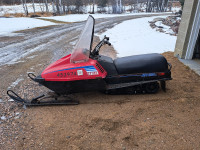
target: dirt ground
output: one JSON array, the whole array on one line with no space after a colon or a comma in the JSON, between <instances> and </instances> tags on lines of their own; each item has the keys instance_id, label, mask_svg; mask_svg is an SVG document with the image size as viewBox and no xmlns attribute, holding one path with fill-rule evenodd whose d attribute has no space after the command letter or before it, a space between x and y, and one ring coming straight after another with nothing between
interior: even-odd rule
<instances>
[{"instance_id":1,"label":"dirt ground","mask_svg":"<svg viewBox=\"0 0 200 150\"><path fill-rule=\"evenodd\" d=\"M76 94L75 97L79 100L81 104L76 106L64 106L42 107L36 107L28 108L24 111L23 118L20 122L22 131L18 133L13 141L16 145L15 149L128 149L198 149L200 141L200 115L200 77L173 57L172 53L168 52L163 54L173 66L172 73L173 80L167 83L167 92L160 91L156 94L150 95L107 95L100 93L88 93ZM5 148L8 146L4 145L2 146Z\"/></svg>"},{"instance_id":2,"label":"dirt ground","mask_svg":"<svg viewBox=\"0 0 200 150\"><path fill-rule=\"evenodd\" d=\"M0 103L0 117L3 115L10 119L0 120L0 149L15 149L19 150L24 149L56 149L79 150L105 150L114 149L118 150L145 149L199 149L200 145L200 77L181 63L178 59L173 57L173 53L169 52L163 54L172 65L172 81L167 82L167 92L161 90L156 94L132 95L107 95L97 92L74 94L72 96L80 101L80 105L73 106L31 107L24 108L12 102ZM29 60L29 64L25 65L12 65L4 67L10 70L10 74L18 74L22 66L24 70L31 71L30 66L34 66L34 70L42 71L49 63L49 60L41 58L42 56L51 57L51 54L46 52L40 52L41 56L36 57L35 60ZM15 79L6 77L7 74L2 73L0 86L2 95L0 95L0 98L8 100L6 93L8 83ZM14 89L20 93L23 86L27 91L31 92L32 82L27 78ZM103 54L115 58L116 54L113 50L111 53L112 48L104 47ZM36 65L36 62L40 62L40 65ZM95 38L95 43L99 40Z\"/></svg>"}]
</instances>

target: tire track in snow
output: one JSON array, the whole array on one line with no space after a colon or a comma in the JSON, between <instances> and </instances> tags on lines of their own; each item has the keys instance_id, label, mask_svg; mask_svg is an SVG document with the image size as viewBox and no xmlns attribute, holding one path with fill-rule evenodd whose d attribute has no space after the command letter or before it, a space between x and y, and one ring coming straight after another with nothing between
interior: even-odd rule
<instances>
[{"instance_id":1,"label":"tire track in snow","mask_svg":"<svg viewBox=\"0 0 200 150\"><path fill-rule=\"evenodd\" d=\"M50 43L54 41L57 41L57 39L60 39L68 35L65 33L69 33L70 31L74 31L84 25L82 24L84 23L78 23L80 24L70 25L65 25L60 28L55 29L38 34L40 35L35 36L35 34L33 35L28 36L27 40L23 40L22 42L16 43L11 44L4 47L0 49L0 66L11 63L15 62L23 57L27 56L29 54L38 50L44 50L46 46L47 43Z\"/></svg>"}]
</instances>

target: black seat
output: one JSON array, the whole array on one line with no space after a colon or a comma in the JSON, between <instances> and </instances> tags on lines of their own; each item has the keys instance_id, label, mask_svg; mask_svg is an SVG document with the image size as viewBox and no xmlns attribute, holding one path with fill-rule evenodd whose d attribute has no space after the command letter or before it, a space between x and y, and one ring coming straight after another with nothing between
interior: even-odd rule
<instances>
[{"instance_id":1,"label":"black seat","mask_svg":"<svg viewBox=\"0 0 200 150\"><path fill-rule=\"evenodd\" d=\"M145 73L162 72L166 72L168 69L168 65L167 61L164 56L163 56L159 54L146 54L142 55L138 55L125 57L115 59L114 62L114 63L119 74L126 74L141 73Z\"/></svg>"}]
</instances>

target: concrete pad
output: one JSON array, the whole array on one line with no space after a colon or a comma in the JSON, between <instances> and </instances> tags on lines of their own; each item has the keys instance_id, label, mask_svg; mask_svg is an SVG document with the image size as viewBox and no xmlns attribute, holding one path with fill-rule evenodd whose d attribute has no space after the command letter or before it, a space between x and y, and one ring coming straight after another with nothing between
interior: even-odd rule
<instances>
[{"instance_id":1,"label":"concrete pad","mask_svg":"<svg viewBox=\"0 0 200 150\"><path fill-rule=\"evenodd\" d=\"M200 60L191 60L179 59L184 65L188 66L191 70L195 71L199 76L200 74Z\"/></svg>"}]
</instances>

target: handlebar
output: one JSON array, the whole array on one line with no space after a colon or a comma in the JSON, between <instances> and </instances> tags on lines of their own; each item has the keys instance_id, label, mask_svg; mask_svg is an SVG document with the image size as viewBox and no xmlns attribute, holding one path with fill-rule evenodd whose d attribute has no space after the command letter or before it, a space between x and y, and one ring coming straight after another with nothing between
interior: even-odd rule
<instances>
[{"instance_id":1,"label":"handlebar","mask_svg":"<svg viewBox=\"0 0 200 150\"><path fill-rule=\"evenodd\" d=\"M109 37L104 36L104 39L97 44L97 45L91 54L93 55L91 56L95 56L99 54L100 49L103 45L108 44L110 47L111 45L111 43L109 41Z\"/></svg>"}]
</instances>

